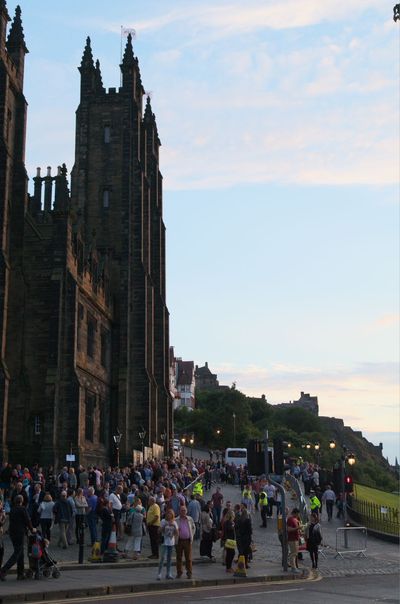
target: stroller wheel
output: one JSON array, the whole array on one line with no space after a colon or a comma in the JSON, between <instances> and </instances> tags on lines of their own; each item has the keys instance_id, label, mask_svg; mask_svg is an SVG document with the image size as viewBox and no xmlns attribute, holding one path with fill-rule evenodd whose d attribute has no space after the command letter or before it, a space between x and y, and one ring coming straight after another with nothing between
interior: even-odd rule
<instances>
[{"instance_id":1,"label":"stroller wheel","mask_svg":"<svg viewBox=\"0 0 400 604\"><path fill-rule=\"evenodd\" d=\"M60 571L57 569L55 569L54 571L53 569L52 576L54 579L58 579L60 576Z\"/></svg>"},{"instance_id":2,"label":"stroller wheel","mask_svg":"<svg viewBox=\"0 0 400 604\"><path fill-rule=\"evenodd\" d=\"M49 569L44 569L43 571L43 575L45 578L49 578L51 575L51 570Z\"/></svg>"}]
</instances>

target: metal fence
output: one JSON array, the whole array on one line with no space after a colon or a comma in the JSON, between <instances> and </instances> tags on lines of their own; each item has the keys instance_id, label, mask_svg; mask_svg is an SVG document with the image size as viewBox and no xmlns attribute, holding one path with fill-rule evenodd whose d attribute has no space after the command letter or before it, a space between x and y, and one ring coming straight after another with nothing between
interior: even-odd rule
<instances>
[{"instance_id":1,"label":"metal fence","mask_svg":"<svg viewBox=\"0 0 400 604\"><path fill-rule=\"evenodd\" d=\"M399 518L399 513L398 509L381 505L367 501L357 499L353 497L348 497L348 511L350 516L356 523L364 524L367 528L390 535L394 535L399 536L400 531Z\"/></svg>"},{"instance_id":2,"label":"metal fence","mask_svg":"<svg viewBox=\"0 0 400 604\"><path fill-rule=\"evenodd\" d=\"M356 554L359 556L366 556L367 542L367 527L340 527L336 529L336 556L343 558L343 554Z\"/></svg>"}]
</instances>

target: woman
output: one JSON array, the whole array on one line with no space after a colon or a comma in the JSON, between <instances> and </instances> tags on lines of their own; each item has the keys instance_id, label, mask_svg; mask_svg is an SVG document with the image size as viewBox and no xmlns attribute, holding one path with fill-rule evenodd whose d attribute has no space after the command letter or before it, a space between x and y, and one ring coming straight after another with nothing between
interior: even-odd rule
<instances>
[{"instance_id":1,"label":"woman","mask_svg":"<svg viewBox=\"0 0 400 604\"><path fill-rule=\"evenodd\" d=\"M41 531L44 538L50 541L51 537L51 527L53 519L53 509L55 505L49 492L46 492L44 496L43 500L40 504L38 510L40 521Z\"/></svg>"},{"instance_id":2,"label":"woman","mask_svg":"<svg viewBox=\"0 0 400 604\"><path fill-rule=\"evenodd\" d=\"M306 540L306 547L309 552L312 563L312 568L318 569L318 552L319 546L322 541L322 535L321 526L319 522L319 518L317 513L312 512L310 516L310 520L306 528L305 534Z\"/></svg>"},{"instance_id":3,"label":"woman","mask_svg":"<svg viewBox=\"0 0 400 604\"><path fill-rule=\"evenodd\" d=\"M79 487L76 491L75 500L75 508L76 512L75 519L75 531L76 541L79 545L79 538L81 527L83 531L85 526L85 522L88 505L86 498L83 494L83 489Z\"/></svg>"},{"instance_id":4,"label":"woman","mask_svg":"<svg viewBox=\"0 0 400 604\"><path fill-rule=\"evenodd\" d=\"M144 517L145 519L144 513L142 513L142 507L140 503L137 506L129 509L128 512L127 522L131 527L131 534L126 543L125 549L126 553L133 551L133 559L137 560L141 552L142 547L143 527Z\"/></svg>"},{"instance_id":5,"label":"woman","mask_svg":"<svg viewBox=\"0 0 400 604\"><path fill-rule=\"evenodd\" d=\"M233 511L229 510L224 517L222 537L222 542L224 543L225 559L226 573L233 573L232 564L235 554L235 527L234 523L235 515Z\"/></svg>"},{"instance_id":6,"label":"woman","mask_svg":"<svg viewBox=\"0 0 400 604\"><path fill-rule=\"evenodd\" d=\"M165 555L166 557L166 579L173 579L171 572L171 566L172 552L178 537L178 528L175 519L174 513L172 509L168 509L165 515L165 519L161 521L159 532L163 541L161 547L160 561L159 563L157 579L161 581L161 576Z\"/></svg>"},{"instance_id":7,"label":"woman","mask_svg":"<svg viewBox=\"0 0 400 604\"><path fill-rule=\"evenodd\" d=\"M246 568L249 568L249 560L251 553L252 529L252 525L250 517L245 504L241 504L240 513L236 515L236 521L235 525L237 545L238 549L239 555L243 555L245 559L245 564Z\"/></svg>"},{"instance_id":8,"label":"woman","mask_svg":"<svg viewBox=\"0 0 400 604\"><path fill-rule=\"evenodd\" d=\"M211 561L216 562L215 558L212 554L213 538L213 519L210 506L209 504L206 504L203 511L201 513L200 521L201 529L200 556L207 556Z\"/></svg>"}]
</instances>

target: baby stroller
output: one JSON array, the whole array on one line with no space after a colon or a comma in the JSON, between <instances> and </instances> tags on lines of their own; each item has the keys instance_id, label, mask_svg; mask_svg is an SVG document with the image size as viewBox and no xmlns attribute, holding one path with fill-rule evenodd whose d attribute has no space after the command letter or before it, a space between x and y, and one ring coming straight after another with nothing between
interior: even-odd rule
<instances>
[{"instance_id":1,"label":"baby stroller","mask_svg":"<svg viewBox=\"0 0 400 604\"><path fill-rule=\"evenodd\" d=\"M38 580L43 577L47 578L52 577L56 579L60 577L60 572L57 567L57 562L52 558L48 552L47 547L48 542L43 537L39 531L28 535L28 550L29 568L25 574L26 578L34 578Z\"/></svg>"}]
</instances>

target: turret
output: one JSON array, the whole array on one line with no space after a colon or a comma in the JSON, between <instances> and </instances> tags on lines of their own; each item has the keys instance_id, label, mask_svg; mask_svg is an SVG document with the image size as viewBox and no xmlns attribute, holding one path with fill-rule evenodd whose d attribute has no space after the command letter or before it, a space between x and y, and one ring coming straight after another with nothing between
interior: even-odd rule
<instances>
[{"instance_id":1,"label":"turret","mask_svg":"<svg viewBox=\"0 0 400 604\"><path fill-rule=\"evenodd\" d=\"M104 90L99 60L97 58L96 62L95 71L95 84L96 92L104 92Z\"/></svg>"},{"instance_id":2,"label":"turret","mask_svg":"<svg viewBox=\"0 0 400 604\"><path fill-rule=\"evenodd\" d=\"M4 49L5 45L7 25L10 20L9 14L7 9L5 0L0 0L0 49Z\"/></svg>"},{"instance_id":3,"label":"turret","mask_svg":"<svg viewBox=\"0 0 400 604\"><path fill-rule=\"evenodd\" d=\"M90 37L87 37L84 52L82 58L81 64L79 68L81 75L81 100L85 97L92 94L96 89L96 81L98 81L98 74L96 74L96 70L93 59Z\"/></svg>"},{"instance_id":4,"label":"turret","mask_svg":"<svg viewBox=\"0 0 400 604\"><path fill-rule=\"evenodd\" d=\"M9 55L13 61L17 68L21 81L23 81L24 67L25 55L29 52L26 46L22 25L21 16L21 7L18 5L15 12L15 16L12 23L7 41L6 46Z\"/></svg>"}]
</instances>

